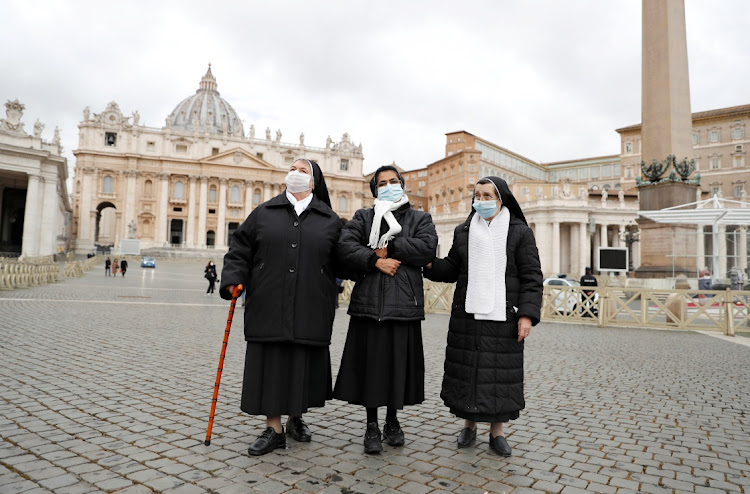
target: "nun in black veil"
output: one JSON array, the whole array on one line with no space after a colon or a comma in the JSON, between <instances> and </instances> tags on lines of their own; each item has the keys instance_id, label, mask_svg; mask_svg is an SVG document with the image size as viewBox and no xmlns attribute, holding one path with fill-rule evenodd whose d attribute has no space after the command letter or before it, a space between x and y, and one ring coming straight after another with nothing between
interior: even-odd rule
<instances>
[{"instance_id":1,"label":"nun in black veil","mask_svg":"<svg viewBox=\"0 0 750 494\"><path fill-rule=\"evenodd\" d=\"M511 448L506 439L502 424L519 418L521 410L525 408L523 354L524 342L531 332L531 327L539 322L543 288L540 262L534 236L517 201L505 181L497 177L487 177L478 181L474 189L473 211L465 222L455 227L452 247L446 258L434 260L425 270L425 276L434 281L456 283L448 334L441 398L453 414L466 420L457 440L458 448L469 447L476 441L477 422L490 423L489 448L500 456L511 456Z\"/></svg>"},{"instance_id":2,"label":"nun in black veil","mask_svg":"<svg viewBox=\"0 0 750 494\"><path fill-rule=\"evenodd\" d=\"M287 445L281 417L287 415L286 433L297 441L306 442L311 441L311 433L301 416L311 407L322 407L332 394L332 381L329 349L337 295L334 271L334 252L341 229L341 221L332 209L324 177L318 164L311 160L297 159L291 166L285 180L286 190L257 207L234 233L228 253L224 257L220 291L222 298L229 299L235 286L243 283L246 289L245 328L244 333L247 346L241 405L241 409L248 414L266 416L266 429L247 451L252 455L262 455Z\"/></svg>"}]
</instances>

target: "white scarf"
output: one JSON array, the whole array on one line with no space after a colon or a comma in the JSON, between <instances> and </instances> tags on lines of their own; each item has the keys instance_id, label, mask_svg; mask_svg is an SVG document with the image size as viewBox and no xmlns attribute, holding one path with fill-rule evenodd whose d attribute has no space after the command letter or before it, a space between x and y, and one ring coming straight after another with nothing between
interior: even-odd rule
<instances>
[{"instance_id":1,"label":"white scarf","mask_svg":"<svg viewBox=\"0 0 750 494\"><path fill-rule=\"evenodd\" d=\"M289 191L286 191L286 196L289 201L293 206L297 215L300 216L303 211L309 206L311 202L313 197L312 193L308 195L308 196L301 200L297 200Z\"/></svg>"},{"instance_id":2,"label":"white scarf","mask_svg":"<svg viewBox=\"0 0 750 494\"><path fill-rule=\"evenodd\" d=\"M473 313L476 320L506 321L506 291L505 276L507 264L507 241L510 219L510 212L504 206L499 214L489 224L477 214L473 216L469 230L469 237L468 282L465 308L467 313Z\"/></svg>"},{"instance_id":3,"label":"white scarf","mask_svg":"<svg viewBox=\"0 0 750 494\"><path fill-rule=\"evenodd\" d=\"M389 241L395 237L402 230L401 226L394 217L393 212L410 201L405 193L401 198L397 202L385 201L375 199L373 207L374 209L374 217L368 244L372 249L387 247ZM382 219L385 219L389 227L389 231L381 236L380 232Z\"/></svg>"}]
</instances>

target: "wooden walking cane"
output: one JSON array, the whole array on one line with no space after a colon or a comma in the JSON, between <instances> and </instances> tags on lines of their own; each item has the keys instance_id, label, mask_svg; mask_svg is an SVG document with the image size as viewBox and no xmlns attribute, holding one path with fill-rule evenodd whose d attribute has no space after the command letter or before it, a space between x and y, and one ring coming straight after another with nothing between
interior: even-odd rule
<instances>
[{"instance_id":1,"label":"wooden walking cane","mask_svg":"<svg viewBox=\"0 0 750 494\"><path fill-rule=\"evenodd\" d=\"M206 437L204 444L209 447L211 440L211 436L220 384L225 356L235 307L237 299L245 288L240 284L234 288L224 335L217 372L212 401Z\"/></svg>"}]
</instances>

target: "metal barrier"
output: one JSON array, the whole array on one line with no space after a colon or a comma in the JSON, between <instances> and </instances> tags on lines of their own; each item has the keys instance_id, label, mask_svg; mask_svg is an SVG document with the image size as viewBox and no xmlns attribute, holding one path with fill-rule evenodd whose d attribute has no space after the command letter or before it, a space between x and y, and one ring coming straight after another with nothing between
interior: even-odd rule
<instances>
[{"instance_id":1,"label":"metal barrier","mask_svg":"<svg viewBox=\"0 0 750 494\"><path fill-rule=\"evenodd\" d=\"M658 290L629 287L588 287L544 286L541 316L543 321L597 325L601 327L632 327L720 331L728 335L734 335L736 328L745 327L750 332L750 291L707 291L684 289ZM424 280L425 311L429 313L451 313L455 284L438 283ZM346 279L343 284L344 289L339 298L340 303L348 303L354 283Z\"/></svg>"}]
</instances>

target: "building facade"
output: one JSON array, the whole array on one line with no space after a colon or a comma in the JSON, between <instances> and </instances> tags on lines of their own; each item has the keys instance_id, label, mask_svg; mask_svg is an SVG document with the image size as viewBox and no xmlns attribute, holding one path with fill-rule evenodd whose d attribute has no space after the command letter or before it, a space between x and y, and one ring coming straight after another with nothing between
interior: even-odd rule
<instances>
[{"instance_id":1,"label":"building facade","mask_svg":"<svg viewBox=\"0 0 750 494\"><path fill-rule=\"evenodd\" d=\"M179 103L161 128L141 126L138 111L126 117L115 102L110 103L102 113L94 114L86 107L81 121L74 183L74 227L77 252L88 252L96 247L119 246L123 238L138 238L141 247L226 248L231 234L255 207L281 192L288 168L297 157L305 157L317 161L324 172L334 211L346 220L361 206L367 185L362 175L362 144L355 145L346 133L336 142L329 137L323 148L306 145L303 133L297 143L283 142L280 129L273 136L270 127L258 138L253 124L246 135L241 121L230 104L220 97L210 66L196 92Z\"/></svg>"},{"instance_id":2,"label":"building facade","mask_svg":"<svg viewBox=\"0 0 750 494\"><path fill-rule=\"evenodd\" d=\"M59 129L55 128L53 140L49 142L41 136L45 126L38 120L34 123L32 135L26 132L22 118L26 107L17 100L6 102L6 119L0 119L0 254L33 258L50 256L67 250L70 236L69 230L71 207L66 187L67 171L67 160L62 156Z\"/></svg>"}]
</instances>

